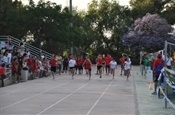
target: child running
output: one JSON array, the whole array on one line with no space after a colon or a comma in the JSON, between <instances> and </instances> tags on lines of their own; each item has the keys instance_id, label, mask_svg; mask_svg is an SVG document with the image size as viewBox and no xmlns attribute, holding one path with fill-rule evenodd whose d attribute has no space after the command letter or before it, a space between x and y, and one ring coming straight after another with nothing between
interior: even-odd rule
<instances>
[{"instance_id":1,"label":"child running","mask_svg":"<svg viewBox=\"0 0 175 115\"><path fill-rule=\"evenodd\" d=\"M131 64L130 58L126 58L125 61L124 66L125 74L127 77L126 81L127 80L128 82L130 74Z\"/></svg>"},{"instance_id":2,"label":"child running","mask_svg":"<svg viewBox=\"0 0 175 115\"><path fill-rule=\"evenodd\" d=\"M113 76L113 80L115 75L115 70L117 67L117 63L113 58L112 62L111 60L109 64L110 66L111 73Z\"/></svg>"},{"instance_id":3,"label":"child running","mask_svg":"<svg viewBox=\"0 0 175 115\"><path fill-rule=\"evenodd\" d=\"M99 70L100 78L102 78L102 68L103 62L102 55L98 55L100 56L97 58L97 69Z\"/></svg>"},{"instance_id":4,"label":"child running","mask_svg":"<svg viewBox=\"0 0 175 115\"><path fill-rule=\"evenodd\" d=\"M89 58L87 57L89 56L87 56L83 64L83 65L85 68L87 75L89 77L89 81L91 78L91 68L92 64Z\"/></svg>"},{"instance_id":5,"label":"child running","mask_svg":"<svg viewBox=\"0 0 175 115\"><path fill-rule=\"evenodd\" d=\"M72 79L74 79L75 70L76 62L73 56L71 56L69 62L69 68L70 72L72 75Z\"/></svg>"}]
</instances>

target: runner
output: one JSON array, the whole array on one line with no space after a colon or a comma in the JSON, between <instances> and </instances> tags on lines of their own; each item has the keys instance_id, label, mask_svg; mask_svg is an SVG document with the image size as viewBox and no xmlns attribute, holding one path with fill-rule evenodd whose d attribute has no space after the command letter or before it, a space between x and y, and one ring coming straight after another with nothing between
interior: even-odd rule
<instances>
[{"instance_id":1,"label":"runner","mask_svg":"<svg viewBox=\"0 0 175 115\"><path fill-rule=\"evenodd\" d=\"M106 70L106 74L107 76L110 72L110 62L114 59L112 59L111 55L107 54L107 56L105 58Z\"/></svg>"},{"instance_id":2,"label":"runner","mask_svg":"<svg viewBox=\"0 0 175 115\"><path fill-rule=\"evenodd\" d=\"M77 65L79 73L80 74L84 73L83 72L83 63L84 61L83 56L79 56L81 57L78 57L77 61Z\"/></svg>"},{"instance_id":3,"label":"runner","mask_svg":"<svg viewBox=\"0 0 175 115\"><path fill-rule=\"evenodd\" d=\"M73 56L71 56L69 62L69 68L70 72L72 75L72 79L74 79L75 70L76 62Z\"/></svg>"},{"instance_id":4,"label":"runner","mask_svg":"<svg viewBox=\"0 0 175 115\"><path fill-rule=\"evenodd\" d=\"M55 75L54 75L56 72L57 63L56 56L54 54L50 61L51 71L51 73L53 77L53 79L55 79Z\"/></svg>"},{"instance_id":5,"label":"runner","mask_svg":"<svg viewBox=\"0 0 175 115\"><path fill-rule=\"evenodd\" d=\"M127 78L126 80L128 81L129 79L131 66L131 62L129 58L126 58L124 64L125 76L126 74Z\"/></svg>"},{"instance_id":6,"label":"runner","mask_svg":"<svg viewBox=\"0 0 175 115\"><path fill-rule=\"evenodd\" d=\"M89 77L89 81L91 78L91 68L92 64L90 59L87 57L89 56L87 56L83 64L83 65L85 68L87 75Z\"/></svg>"},{"instance_id":7,"label":"runner","mask_svg":"<svg viewBox=\"0 0 175 115\"><path fill-rule=\"evenodd\" d=\"M124 67L125 61L126 58L124 54L122 54L122 57L120 59L121 68L121 72L120 74L122 77L122 72L124 71ZM124 74L125 74L125 73L124 72Z\"/></svg>"},{"instance_id":8,"label":"runner","mask_svg":"<svg viewBox=\"0 0 175 115\"><path fill-rule=\"evenodd\" d=\"M110 67L110 69L112 76L113 74L113 80L115 75L115 70L117 67L117 63L114 59L109 63Z\"/></svg>"},{"instance_id":9,"label":"runner","mask_svg":"<svg viewBox=\"0 0 175 115\"><path fill-rule=\"evenodd\" d=\"M99 71L100 78L102 78L102 68L103 60L101 55L99 55L99 57L97 59L97 68Z\"/></svg>"}]
</instances>

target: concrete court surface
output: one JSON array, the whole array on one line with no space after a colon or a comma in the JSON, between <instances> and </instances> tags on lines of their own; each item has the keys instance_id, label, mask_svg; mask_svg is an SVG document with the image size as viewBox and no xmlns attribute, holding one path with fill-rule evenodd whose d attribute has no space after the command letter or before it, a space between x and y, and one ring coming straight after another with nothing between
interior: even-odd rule
<instances>
[{"instance_id":1,"label":"concrete court surface","mask_svg":"<svg viewBox=\"0 0 175 115\"><path fill-rule=\"evenodd\" d=\"M174 115L175 111L169 106L165 110L163 100L157 98L157 96L151 95L152 91L148 90L148 86L144 77L140 75L139 66L133 66L131 76L127 82L125 76L120 76L120 67L117 68L116 72L117 74L114 80L113 80L111 75L103 74L101 80L98 75L95 75L96 69L93 65L92 72L92 78L90 81L85 74L81 75L75 75L74 79L71 79L71 75L67 73L62 73L61 75L57 75L54 81L51 76L44 78L36 79L21 83L0 88L0 115Z\"/></svg>"}]
</instances>

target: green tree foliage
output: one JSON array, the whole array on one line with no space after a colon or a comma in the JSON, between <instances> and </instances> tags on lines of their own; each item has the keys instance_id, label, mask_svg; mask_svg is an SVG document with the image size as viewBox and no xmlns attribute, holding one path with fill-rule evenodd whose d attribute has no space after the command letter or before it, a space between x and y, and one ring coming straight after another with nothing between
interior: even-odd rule
<instances>
[{"instance_id":1,"label":"green tree foliage","mask_svg":"<svg viewBox=\"0 0 175 115\"><path fill-rule=\"evenodd\" d=\"M10 34L11 35L15 35L15 36L20 38L24 36L25 35L27 30L26 31L25 25L25 21L24 17L25 18L23 14L24 10L24 6L23 6L22 2L21 2L17 0L16 0L12 2L12 0L1 0L0 5L0 30L2 35L6 35Z\"/></svg>"},{"instance_id":2,"label":"green tree foliage","mask_svg":"<svg viewBox=\"0 0 175 115\"><path fill-rule=\"evenodd\" d=\"M132 9L132 15L135 20L136 18L144 16L147 13L155 14L156 13L163 17L167 19L167 20L170 24L174 24L175 22L175 12L174 14L175 10L175 1L173 0L130 0L130 5Z\"/></svg>"},{"instance_id":3,"label":"green tree foliage","mask_svg":"<svg viewBox=\"0 0 175 115\"><path fill-rule=\"evenodd\" d=\"M113 0L110 2L107 0L101 0L99 3L98 0L91 0L93 1L89 4L87 18L89 18L91 20L91 24L90 26L95 29L98 33L97 32L98 36L96 39L96 41L94 41L97 47L97 49L106 48L112 53L115 54L120 51L122 50L121 45L122 41L121 40L122 36L124 33L127 27L130 23L130 19L129 14L130 16L130 11L128 7L124 6L120 6L119 3L114 0ZM101 53L103 53L102 51Z\"/></svg>"}]
</instances>

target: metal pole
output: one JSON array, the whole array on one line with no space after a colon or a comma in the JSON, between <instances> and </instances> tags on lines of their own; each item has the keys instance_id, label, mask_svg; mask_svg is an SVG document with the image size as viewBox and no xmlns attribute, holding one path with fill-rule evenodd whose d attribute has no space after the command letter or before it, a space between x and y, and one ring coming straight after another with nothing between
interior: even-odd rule
<instances>
[{"instance_id":1,"label":"metal pole","mask_svg":"<svg viewBox=\"0 0 175 115\"><path fill-rule=\"evenodd\" d=\"M72 0L70 0L70 12L72 15Z\"/></svg>"},{"instance_id":2,"label":"metal pole","mask_svg":"<svg viewBox=\"0 0 175 115\"><path fill-rule=\"evenodd\" d=\"M165 61L166 63L167 55L167 41L165 41L165 50L164 48L165 54ZM165 81L165 94L168 98L168 85ZM165 97L165 108L167 108L167 99ZM166 64L165 62L165 66L166 68Z\"/></svg>"},{"instance_id":3,"label":"metal pole","mask_svg":"<svg viewBox=\"0 0 175 115\"><path fill-rule=\"evenodd\" d=\"M75 55L72 53L74 53L73 48L73 40L71 43L71 55ZM70 9L70 13L72 16L72 0L70 0L70 7L69 5ZM72 17L71 20L70 26L72 27L73 26L72 21Z\"/></svg>"}]
</instances>

